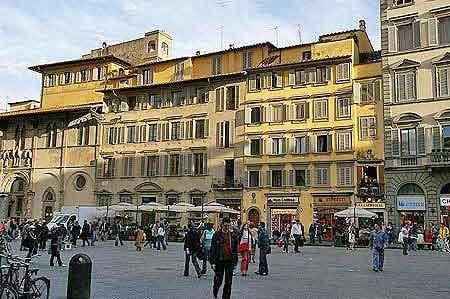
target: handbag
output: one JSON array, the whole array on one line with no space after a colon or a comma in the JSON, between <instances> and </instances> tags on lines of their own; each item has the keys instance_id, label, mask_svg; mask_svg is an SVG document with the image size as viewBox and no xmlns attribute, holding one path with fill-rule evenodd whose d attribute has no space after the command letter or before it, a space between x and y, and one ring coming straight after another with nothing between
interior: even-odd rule
<instances>
[{"instance_id":1,"label":"handbag","mask_svg":"<svg viewBox=\"0 0 450 299\"><path fill-rule=\"evenodd\" d=\"M238 252L243 252L249 250L249 244L247 243L240 243L238 246Z\"/></svg>"}]
</instances>

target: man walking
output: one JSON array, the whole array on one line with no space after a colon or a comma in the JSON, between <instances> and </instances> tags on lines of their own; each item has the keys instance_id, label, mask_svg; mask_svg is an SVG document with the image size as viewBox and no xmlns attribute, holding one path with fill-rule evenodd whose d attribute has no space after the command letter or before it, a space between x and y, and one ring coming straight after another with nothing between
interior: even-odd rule
<instances>
[{"instance_id":1,"label":"man walking","mask_svg":"<svg viewBox=\"0 0 450 299\"><path fill-rule=\"evenodd\" d=\"M184 247L185 253L185 263L184 276L189 276L190 259L192 259L192 262L197 273L199 279L202 275L200 267L198 263L197 256L200 252L201 249L200 244L200 237L197 232L194 228L192 224L188 224L188 231L185 237Z\"/></svg>"},{"instance_id":2,"label":"man walking","mask_svg":"<svg viewBox=\"0 0 450 299\"><path fill-rule=\"evenodd\" d=\"M231 292L233 272L234 265L237 263L238 257L237 253L238 239L230 231L230 227L231 223L229 217L224 217L222 222L221 229L214 234L212 239L210 253L210 263L215 273L213 287L213 292L214 298L218 298L218 292L222 284L225 275L225 283L223 288L222 299L229 299L231 296Z\"/></svg>"},{"instance_id":3,"label":"man walking","mask_svg":"<svg viewBox=\"0 0 450 299\"><path fill-rule=\"evenodd\" d=\"M291 232L291 237L294 237L295 246L294 249L295 253L299 253L299 249L298 249L302 240L304 234L304 230L302 225L301 225L299 220L297 219L295 223L292 225Z\"/></svg>"},{"instance_id":4,"label":"man walking","mask_svg":"<svg viewBox=\"0 0 450 299\"><path fill-rule=\"evenodd\" d=\"M384 250L388 244L388 237L386 233L382 229L379 224L375 224L375 228L370 237L369 241L369 245L373 252L373 271L377 272L378 271L382 272L384 269Z\"/></svg>"},{"instance_id":5,"label":"man walking","mask_svg":"<svg viewBox=\"0 0 450 299\"><path fill-rule=\"evenodd\" d=\"M267 231L265 228L265 224L264 222L260 222L260 229L258 239L258 245L260 249L259 262L259 269L255 274L263 276L267 276L268 275L268 271L267 254L271 254L271 249L270 242Z\"/></svg>"},{"instance_id":6,"label":"man walking","mask_svg":"<svg viewBox=\"0 0 450 299\"><path fill-rule=\"evenodd\" d=\"M163 250L166 250L166 244L165 237L166 233L164 228L164 224L162 223L161 222L158 229L157 244L157 250L160 250L162 244Z\"/></svg>"},{"instance_id":7,"label":"man walking","mask_svg":"<svg viewBox=\"0 0 450 299\"><path fill-rule=\"evenodd\" d=\"M120 245L123 246L122 236L123 232L124 231L123 226L120 220L119 220L114 224L113 229L115 236L115 246L118 246L120 241Z\"/></svg>"}]
</instances>

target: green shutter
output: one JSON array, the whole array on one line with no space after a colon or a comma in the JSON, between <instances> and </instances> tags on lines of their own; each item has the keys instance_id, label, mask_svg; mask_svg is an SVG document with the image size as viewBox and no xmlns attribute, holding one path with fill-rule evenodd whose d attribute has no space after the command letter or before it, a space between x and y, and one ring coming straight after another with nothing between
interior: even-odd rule
<instances>
[{"instance_id":1,"label":"green shutter","mask_svg":"<svg viewBox=\"0 0 450 299\"><path fill-rule=\"evenodd\" d=\"M433 149L438 150L442 149L441 148L441 133L440 128L439 126L435 126L432 128L433 140Z\"/></svg>"},{"instance_id":2,"label":"green shutter","mask_svg":"<svg viewBox=\"0 0 450 299\"><path fill-rule=\"evenodd\" d=\"M392 155L393 157L397 157L400 156L400 152L399 135L399 130L397 129L392 129L391 133L392 141Z\"/></svg>"},{"instance_id":3,"label":"green shutter","mask_svg":"<svg viewBox=\"0 0 450 299\"><path fill-rule=\"evenodd\" d=\"M418 146L418 155L425 155L425 132L424 127L418 127L417 130L417 134L418 134L417 138Z\"/></svg>"}]
</instances>

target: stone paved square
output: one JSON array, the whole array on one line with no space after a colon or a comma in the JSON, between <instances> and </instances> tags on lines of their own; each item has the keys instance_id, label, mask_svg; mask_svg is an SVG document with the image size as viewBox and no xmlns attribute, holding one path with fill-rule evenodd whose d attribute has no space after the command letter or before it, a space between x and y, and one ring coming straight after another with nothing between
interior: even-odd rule
<instances>
[{"instance_id":1,"label":"stone paved square","mask_svg":"<svg viewBox=\"0 0 450 299\"><path fill-rule=\"evenodd\" d=\"M255 275L256 265L250 263L249 276L245 278L238 276L234 276L232 298L395 298L449 298L450 290L449 276L450 270L450 258L448 254L426 251L420 251L405 257L401 255L401 250L386 250L385 273L375 273L370 270L370 250L360 249L350 252L342 248L324 247L304 247L301 254L284 254L273 246L273 254L269 256L270 276L261 278ZM97 299L123 299L127 298L154 299L183 299L212 298L212 282L213 272L209 270L207 276L200 279L196 278L194 270L191 265L190 277L183 277L184 257L182 243L169 243L168 251L158 251L146 248L143 253L136 252L131 242L126 242L124 247L115 247L112 241L92 247L82 248L62 252L64 262L68 264L69 258L80 251L87 254L93 259L92 288L91 297ZM48 267L49 256L44 252L34 264L41 269L40 274L48 276L51 280L51 299L66 299L66 292L68 268Z\"/></svg>"}]
</instances>

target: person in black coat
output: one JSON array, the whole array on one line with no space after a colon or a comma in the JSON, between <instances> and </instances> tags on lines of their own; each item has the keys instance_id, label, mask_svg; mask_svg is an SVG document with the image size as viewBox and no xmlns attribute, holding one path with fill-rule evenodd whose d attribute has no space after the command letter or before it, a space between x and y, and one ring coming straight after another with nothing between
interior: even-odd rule
<instances>
[{"instance_id":1,"label":"person in black coat","mask_svg":"<svg viewBox=\"0 0 450 299\"><path fill-rule=\"evenodd\" d=\"M225 275L225 285L224 283L222 298L227 299L231 298L231 293L232 281L234 265L237 264L238 256L237 250L238 244L238 240L237 235L230 232L230 227L231 223L229 217L224 217L222 222L221 229L215 233L212 239L210 254L210 263L215 273L213 287L213 292L214 298L217 298L219 290L222 284Z\"/></svg>"},{"instance_id":2,"label":"person in black coat","mask_svg":"<svg viewBox=\"0 0 450 299\"><path fill-rule=\"evenodd\" d=\"M44 221L41 226L40 229L39 246L40 251L41 250L45 250L46 249L46 245L49 235L49 230L45 221Z\"/></svg>"},{"instance_id":3,"label":"person in black coat","mask_svg":"<svg viewBox=\"0 0 450 299\"><path fill-rule=\"evenodd\" d=\"M54 258L56 257L58 265L63 267L65 266L62 261L60 255L60 240L62 237L62 233L59 227L53 227L50 233L50 241L51 239L50 248L51 257L50 260L50 266L54 266Z\"/></svg>"},{"instance_id":4,"label":"person in black coat","mask_svg":"<svg viewBox=\"0 0 450 299\"><path fill-rule=\"evenodd\" d=\"M88 237L89 239L90 233L91 231L90 226L87 221L88 220L85 220L82 228L81 237L83 241L83 243L82 247L85 247L85 244L86 242L89 247L89 242Z\"/></svg>"},{"instance_id":5,"label":"person in black coat","mask_svg":"<svg viewBox=\"0 0 450 299\"><path fill-rule=\"evenodd\" d=\"M75 221L74 226L73 224L71 232L72 236L72 243L75 248L77 245L77 239L79 238L81 231L81 226L80 226L78 221Z\"/></svg>"},{"instance_id":6,"label":"person in black coat","mask_svg":"<svg viewBox=\"0 0 450 299\"><path fill-rule=\"evenodd\" d=\"M185 255L185 263L184 276L189 276L189 269L190 259L192 259L192 263L197 273L199 279L202 275L201 270L197 258L201 251L200 240L200 236L191 223L188 226L188 231L185 237L184 247Z\"/></svg>"}]
</instances>

